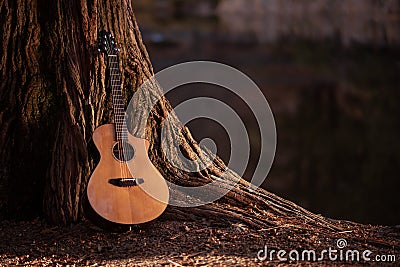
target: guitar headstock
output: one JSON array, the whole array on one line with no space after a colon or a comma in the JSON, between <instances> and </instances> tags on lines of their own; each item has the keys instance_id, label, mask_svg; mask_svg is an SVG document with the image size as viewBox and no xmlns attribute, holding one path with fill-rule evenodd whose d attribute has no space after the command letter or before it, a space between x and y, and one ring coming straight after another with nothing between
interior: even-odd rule
<instances>
[{"instance_id":1,"label":"guitar headstock","mask_svg":"<svg viewBox=\"0 0 400 267\"><path fill-rule=\"evenodd\" d=\"M117 43L116 43L114 38L111 33L104 30L103 30L98 33L98 51L101 52L102 52L108 56L110 56L117 55L117 53L121 50L117 47Z\"/></svg>"}]
</instances>

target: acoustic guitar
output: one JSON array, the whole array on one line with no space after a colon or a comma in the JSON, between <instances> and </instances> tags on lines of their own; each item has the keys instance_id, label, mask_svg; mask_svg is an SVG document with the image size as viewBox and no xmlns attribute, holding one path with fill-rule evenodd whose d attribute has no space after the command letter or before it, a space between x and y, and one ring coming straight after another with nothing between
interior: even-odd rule
<instances>
[{"instance_id":1,"label":"acoustic guitar","mask_svg":"<svg viewBox=\"0 0 400 267\"><path fill-rule=\"evenodd\" d=\"M149 142L144 139L136 138L129 133L126 126L121 84L121 77L118 65L118 55L119 50L114 39L110 33L102 31L98 35L99 49L107 58L107 66L112 93L112 97L114 116L114 124L108 124L98 127L93 134L93 141L100 154L100 160L89 180L87 188L87 196L89 204L96 213L108 221L123 225L130 225L148 222L160 216L167 207L169 196L168 186L159 172L151 162L148 155Z\"/></svg>"}]
</instances>

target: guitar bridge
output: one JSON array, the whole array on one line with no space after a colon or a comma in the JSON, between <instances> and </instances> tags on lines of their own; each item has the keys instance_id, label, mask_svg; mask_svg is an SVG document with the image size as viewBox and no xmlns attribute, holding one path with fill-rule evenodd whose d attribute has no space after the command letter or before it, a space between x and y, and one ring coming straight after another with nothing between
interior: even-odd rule
<instances>
[{"instance_id":1,"label":"guitar bridge","mask_svg":"<svg viewBox=\"0 0 400 267\"><path fill-rule=\"evenodd\" d=\"M109 179L109 181L108 182L113 185L119 187L127 187L136 186L145 182L144 181L142 178L112 178L114 179Z\"/></svg>"}]
</instances>

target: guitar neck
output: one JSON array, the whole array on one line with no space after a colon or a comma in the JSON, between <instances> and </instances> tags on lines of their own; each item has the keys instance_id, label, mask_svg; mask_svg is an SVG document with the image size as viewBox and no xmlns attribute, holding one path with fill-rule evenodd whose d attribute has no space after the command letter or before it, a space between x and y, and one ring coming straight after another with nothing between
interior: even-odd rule
<instances>
[{"instance_id":1,"label":"guitar neck","mask_svg":"<svg viewBox=\"0 0 400 267\"><path fill-rule=\"evenodd\" d=\"M116 136L117 141L126 141L128 137L127 136L126 123L124 118L125 114L124 104L121 83L121 75L119 70L118 57L117 55L108 55L108 64L110 75L110 83L112 91L112 99L114 115L115 130Z\"/></svg>"}]
</instances>

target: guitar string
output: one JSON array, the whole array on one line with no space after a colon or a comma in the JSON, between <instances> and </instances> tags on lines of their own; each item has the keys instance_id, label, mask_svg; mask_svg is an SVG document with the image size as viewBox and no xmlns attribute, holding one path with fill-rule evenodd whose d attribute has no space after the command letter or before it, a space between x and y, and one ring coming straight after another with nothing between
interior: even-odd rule
<instances>
[{"instance_id":1,"label":"guitar string","mask_svg":"<svg viewBox=\"0 0 400 267\"><path fill-rule=\"evenodd\" d=\"M122 134L119 128L120 118L117 94L116 93L116 86L120 86L120 78L117 71L118 60L116 55L114 56L109 57L110 63L110 77L112 89L112 100L114 107L114 124L116 136L117 146L119 159L120 170L121 174L121 178L125 178L126 177L124 165L124 150L123 152L124 146L124 142ZM114 58L116 59L114 62ZM113 76L118 76L116 77ZM113 78L118 78L116 79Z\"/></svg>"},{"instance_id":2,"label":"guitar string","mask_svg":"<svg viewBox=\"0 0 400 267\"><path fill-rule=\"evenodd\" d=\"M114 125L116 137L118 153L118 157L120 157L120 153L118 145L118 130L115 123L116 123L116 113L115 106L114 81L113 77L114 75L113 64L112 60L112 56L108 56L110 71L110 81L112 93L112 100L114 111ZM120 164L120 169L122 173L122 168ZM114 153L114 151L111 152Z\"/></svg>"},{"instance_id":3,"label":"guitar string","mask_svg":"<svg viewBox=\"0 0 400 267\"><path fill-rule=\"evenodd\" d=\"M121 84L121 77L119 73L118 67L118 57L115 57L115 67L117 78L117 84L119 92L120 93L116 95L117 107L116 105L119 114L118 117L118 122L120 130L121 160L121 164L123 167L122 171L123 173L123 178L129 177L128 176L128 175L126 167L126 160L127 146L125 138L125 132L124 123L125 119L123 115L124 115L124 109L122 105L121 107L123 101L122 95ZM121 109L122 107L122 114L120 109ZM117 98L120 97L119 99Z\"/></svg>"},{"instance_id":4,"label":"guitar string","mask_svg":"<svg viewBox=\"0 0 400 267\"><path fill-rule=\"evenodd\" d=\"M123 103L123 99L121 87L121 76L119 72L118 59L118 57L115 57L115 61L114 61L117 78L116 80L118 89L119 89L120 94L116 94L116 101L120 100L119 104L117 101L116 106L117 107L119 114L118 122L119 124L121 146L121 156L123 168L123 177L130 177L129 170L128 172L127 166L127 162L130 156L130 149L129 151L130 146L128 140L128 132L125 117L125 111ZM121 114L121 110L122 108L122 112Z\"/></svg>"}]
</instances>

